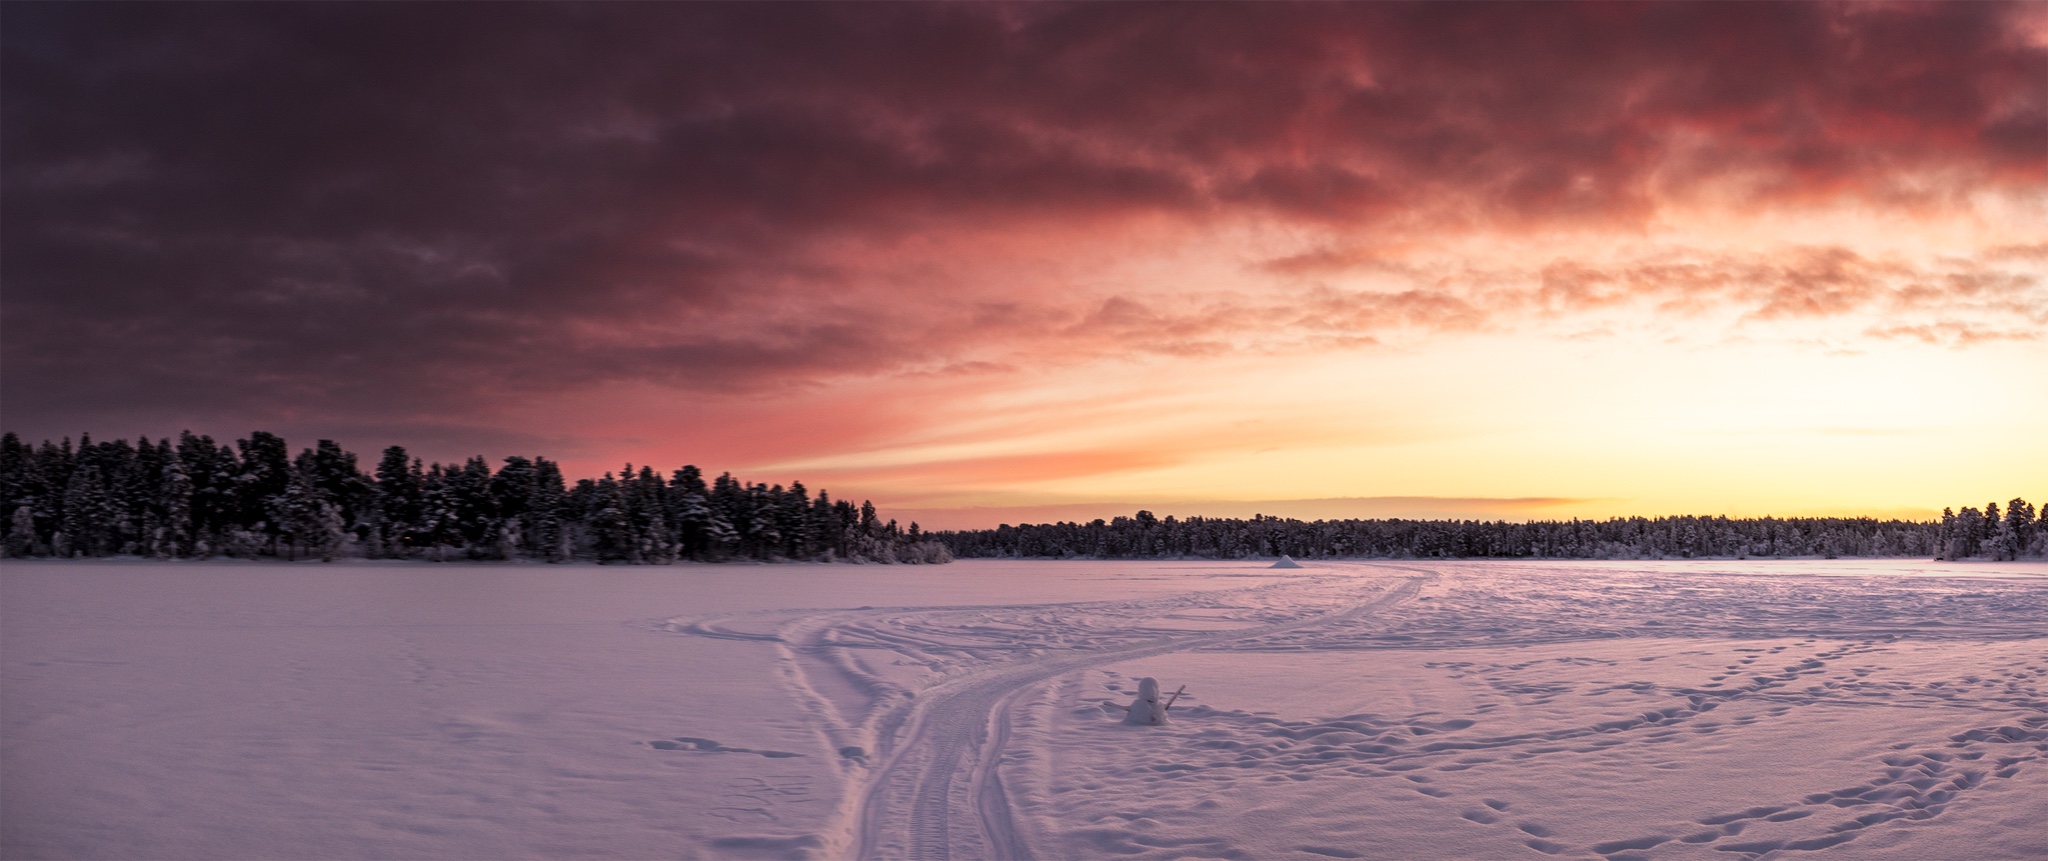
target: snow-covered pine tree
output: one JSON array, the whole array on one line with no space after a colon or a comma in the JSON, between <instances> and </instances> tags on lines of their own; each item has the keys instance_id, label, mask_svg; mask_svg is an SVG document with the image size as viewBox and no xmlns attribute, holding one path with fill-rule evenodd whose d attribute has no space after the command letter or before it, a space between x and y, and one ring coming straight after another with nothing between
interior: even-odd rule
<instances>
[{"instance_id":1,"label":"snow-covered pine tree","mask_svg":"<svg viewBox=\"0 0 2048 861\"><path fill-rule=\"evenodd\" d=\"M418 539L428 550L429 559L445 562L450 548L460 549L462 539L460 507L448 482L447 471L437 462L427 470L422 479L419 513L415 533Z\"/></svg>"},{"instance_id":2,"label":"snow-covered pine tree","mask_svg":"<svg viewBox=\"0 0 2048 861\"><path fill-rule=\"evenodd\" d=\"M834 504L826 490L821 489L811 504L807 514L808 530L813 542L812 557L829 561L844 554L842 528Z\"/></svg>"},{"instance_id":3,"label":"snow-covered pine tree","mask_svg":"<svg viewBox=\"0 0 2048 861\"><path fill-rule=\"evenodd\" d=\"M317 552L323 562L334 562L346 547L350 536L345 526L341 508L334 503L323 501L318 504L320 529L318 536Z\"/></svg>"},{"instance_id":4,"label":"snow-covered pine tree","mask_svg":"<svg viewBox=\"0 0 2048 861\"><path fill-rule=\"evenodd\" d=\"M112 487L116 500L117 546L123 554L154 554L157 534L162 527L161 487L164 452L144 435L131 446L124 440L118 440L114 450L119 469Z\"/></svg>"},{"instance_id":5,"label":"snow-covered pine tree","mask_svg":"<svg viewBox=\"0 0 2048 861\"><path fill-rule=\"evenodd\" d=\"M65 540L60 553L77 556L103 556L110 552L114 514L98 465L86 464L72 473L64 495L62 521Z\"/></svg>"},{"instance_id":6,"label":"snow-covered pine tree","mask_svg":"<svg viewBox=\"0 0 2048 861\"><path fill-rule=\"evenodd\" d=\"M259 535L269 543L271 552L276 553L275 543L281 535L281 525L269 519L269 515L290 484L291 463L287 445L283 439L273 434L258 431L252 433L249 439L238 440L236 444L241 454L241 472L236 481L236 493L239 509L238 525L246 530Z\"/></svg>"},{"instance_id":7,"label":"snow-covered pine tree","mask_svg":"<svg viewBox=\"0 0 2048 861\"><path fill-rule=\"evenodd\" d=\"M525 526L527 530L527 545L532 552L551 562L567 562L573 559L570 528L564 521L567 502L565 483L558 465L543 458L536 458L534 468L534 485Z\"/></svg>"},{"instance_id":8,"label":"snow-covered pine tree","mask_svg":"<svg viewBox=\"0 0 2048 861\"><path fill-rule=\"evenodd\" d=\"M32 506L28 504L18 504L14 510L5 544L6 555L13 558L20 558L32 555L37 548L37 536Z\"/></svg>"},{"instance_id":9,"label":"snow-covered pine tree","mask_svg":"<svg viewBox=\"0 0 2048 861\"><path fill-rule=\"evenodd\" d=\"M731 555L746 553L745 540L750 530L751 509L747 504L745 488L728 473L722 473L712 484L708 504L713 516L713 524L723 524L723 529L712 527L710 536L713 558L724 558Z\"/></svg>"},{"instance_id":10,"label":"snow-covered pine tree","mask_svg":"<svg viewBox=\"0 0 2048 861\"><path fill-rule=\"evenodd\" d=\"M1994 523L1991 542L1993 558L2001 560L2015 560L2028 551L2031 543L2031 534L2034 517L2033 507L2022 498L2013 498L2007 505L2002 516Z\"/></svg>"},{"instance_id":11,"label":"snow-covered pine tree","mask_svg":"<svg viewBox=\"0 0 2048 861\"><path fill-rule=\"evenodd\" d=\"M186 471L181 458L173 456L163 460L161 488L162 530L161 546L155 549L157 554L169 558L177 558L189 552L193 536L192 525L192 509L194 485Z\"/></svg>"},{"instance_id":12,"label":"snow-covered pine tree","mask_svg":"<svg viewBox=\"0 0 2048 861\"><path fill-rule=\"evenodd\" d=\"M516 548L525 542L527 529L525 519L531 510L536 474L534 463L525 457L509 456L490 479L490 494L501 522L495 552L501 558L512 559L517 557ZM512 533L508 542L506 534L509 523Z\"/></svg>"},{"instance_id":13,"label":"snow-covered pine tree","mask_svg":"<svg viewBox=\"0 0 2048 861\"><path fill-rule=\"evenodd\" d=\"M359 530L367 536L374 518L374 504L375 490L370 478L359 469L356 455L343 449L335 441L322 439L312 449L303 449L293 462L293 467L305 476L318 499L337 508L344 534L344 542L355 536L351 530Z\"/></svg>"},{"instance_id":14,"label":"snow-covered pine tree","mask_svg":"<svg viewBox=\"0 0 2048 861\"><path fill-rule=\"evenodd\" d=\"M749 487L746 496L746 506L748 513L744 543L754 558L765 560L780 557L784 537L779 524L780 511L777 502L782 488L761 484Z\"/></svg>"},{"instance_id":15,"label":"snow-covered pine tree","mask_svg":"<svg viewBox=\"0 0 2048 861\"><path fill-rule=\"evenodd\" d=\"M192 483L191 520L192 555L204 558L220 545L221 535L233 518L232 476L240 470L232 461L232 451L223 446L216 446L212 438L187 431L181 433L177 447L177 460Z\"/></svg>"},{"instance_id":16,"label":"snow-covered pine tree","mask_svg":"<svg viewBox=\"0 0 2048 861\"><path fill-rule=\"evenodd\" d=\"M372 503L373 511L371 528L377 531L376 543L382 555L392 558L405 558L412 543L420 515L424 471L421 463L400 446L390 446L384 450L376 469Z\"/></svg>"},{"instance_id":17,"label":"snow-covered pine tree","mask_svg":"<svg viewBox=\"0 0 2048 861\"><path fill-rule=\"evenodd\" d=\"M709 491L698 468L693 465L686 465L674 471L670 481L672 533L680 545L679 555L685 558L698 559L706 558L711 546L710 527L712 516L708 498Z\"/></svg>"},{"instance_id":18,"label":"snow-covered pine tree","mask_svg":"<svg viewBox=\"0 0 2048 861\"><path fill-rule=\"evenodd\" d=\"M643 465L629 477L622 474L622 488L638 542L640 561L652 564L668 564L675 561L677 548L670 525L672 518L668 486L661 476L649 467Z\"/></svg>"},{"instance_id":19,"label":"snow-covered pine tree","mask_svg":"<svg viewBox=\"0 0 2048 861\"><path fill-rule=\"evenodd\" d=\"M817 555L816 534L810 515L810 501L807 489L801 481L793 481L779 501L779 518L784 536L784 554L793 559L812 559Z\"/></svg>"},{"instance_id":20,"label":"snow-covered pine tree","mask_svg":"<svg viewBox=\"0 0 2048 861\"><path fill-rule=\"evenodd\" d=\"M636 563L640 561L640 549L626 498L618 480L612 473L608 472L593 485L589 523L594 541L594 550L599 562L622 562Z\"/></svg>"},{"instance_id":21,"label":"snow-covered pine tree","mask_svg":"<svg viewBox=\"0 0 2048 861\"><path fill-rule=\"evenodd\" d=\"M29 468L33 458L33 449L22 442L14 432L0 433L0 506L10 512L30 503L29 495L25 486ZM4 524L7 546L12 546L15 539L15 525L11 518Z\"/></svg>"},{"instance_id":22,"label":"snow-covered pine tree","mask_svg":"<svg viewBox=\"0 0 2048 861\"><path fill-rule=\"evenodd\" d=\"M706 557L713 560L723 560L736 555L741 541L741 536L738 529L722 515L712 513L705 524L705 535L707 543Z\"/></svg>"},{"instance_id":23,"label":"snow-covered pine tree","mask_svg":"<svg viewBox=\"0 0 2048 861\"><path fill-rule=\"evenodd\" d=\"M474 456L467 459L461 468L451 466L444 469L444 478L457 507L461 541L470 557L485 557L495 551L499 519L490 486L491 472L489 465L481 456Z\"/></svg>"},{"instance_id":24,"label":"snow-covered pine tree","mask_svg":"<svg viewBox=\"0 0 2048 861\"><path fill-rule=\"evenodd\" d=\"M272 525L286 557L295 560L302 552L311 556L320 552L324 541L325 526L322 516L322 500L304 471L295 468L288 471L285 491L270 498L266 519Z\"/></svg>"}]
</instances>

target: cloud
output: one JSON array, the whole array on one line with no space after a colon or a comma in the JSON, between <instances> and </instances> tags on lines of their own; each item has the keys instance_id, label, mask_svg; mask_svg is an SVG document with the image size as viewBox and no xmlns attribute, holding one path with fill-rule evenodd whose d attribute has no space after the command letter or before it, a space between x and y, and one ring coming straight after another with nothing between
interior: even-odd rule
<instances>
[{"instance_id":1,"label":"cloud","mask_svg":"<svg viewBox=\"0 0 2048 861\"><path fill-rule=\"evenodd\" d=\"M1084 478L1177 465L1188 461L1188 453L1155 447L1136 447L1124 449L1096 449L950 459L866 468L808 469L822 481L871 485L886 481L945 487L1002 486L1077 478Z\"/></svg>"},{"instance_id":2,"label":"cloud","mask_svg":"<svg viewBox=\"0 0 2048 861\"><path fill-rule=\"evenodd\" d=\"M1425 261L1416 250L1438 240L1578 229L1626 236L1679 209L1842 205L1925 215L1989 195L2036 195L2048 183L2046 49L2021 5L1646 4L957 5L9 6L0 63L0 265L8 419L34 433L81 424L198 420L444 428L607 385L644 385L708 403L893 378L1013 375L1098 360L1379 347L1406 334L1486 332L1536 317L1647 303L1679 315L1710 304L1776 322L1868 311L1919 316L1871 328L1872 338L1912 337L1916 325L1953 344L2043 310L2024 249L1943 269L1834 247L1693 259ZM1238 282L1186 284L1238 250L1210 241L1248 223L1310 240L1228 270Z\"/></svg>"},{"instance_id":3,"label":"cloud","mask_svg":"<svg viewBox=\"0 0 2048 861\"><path fill-rule=\"evenodd\" d=\"M1868 336L1883 339L1913 339L1924 343L1959 347L1988 341L2036 341L2042 338L2040 330L1998 330L1955 321L1942 321L1934 323L1871 328L1865 331Z\"/></svg>"}]
</instances>

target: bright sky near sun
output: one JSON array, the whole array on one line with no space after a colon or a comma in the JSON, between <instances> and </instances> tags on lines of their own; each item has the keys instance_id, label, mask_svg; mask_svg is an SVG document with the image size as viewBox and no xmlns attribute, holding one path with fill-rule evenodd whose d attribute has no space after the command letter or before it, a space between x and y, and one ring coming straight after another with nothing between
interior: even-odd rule
<instances>
[{"instance_id":1,"label":"bright sky near sun","mask_svg":"<svg viewBox=\"0 0 2048 861\"><path fill-rule=\"evenodd\" d=\"M2048 490L2048 16L2040 4L1372 4L1001 5L5 5L0 229L5 426L30 438L276 430L298 447L331 437L362 453L399 443L431 459L538 453L582 477L633 462L822 487L942 528L1130 514L1507 517L1831 513L1913 517Z\"/></svg>"}]
</instances>

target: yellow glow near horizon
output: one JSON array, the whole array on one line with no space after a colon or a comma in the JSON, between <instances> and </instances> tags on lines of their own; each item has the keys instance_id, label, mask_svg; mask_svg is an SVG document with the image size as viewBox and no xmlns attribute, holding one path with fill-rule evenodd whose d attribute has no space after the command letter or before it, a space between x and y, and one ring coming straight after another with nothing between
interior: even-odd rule
<instances>
[{"instance_id":1,"label":"yellow glow near horizon","mask_svg":"<svg viewBox=\"0 0 2048 861\"><path fill-rule=\"evenodd\" d=\"M2023 238L2020 228L1985 229L1980 207L1944 218L1910 219L1852 210L1812 213L1807 221L1690 217L1685 231L1666 224L1653 236L1456 237L1404 250L1407 268L1340 268L1288 285L1246 265L1319 244L1245 231L1206 251L1181 248L1102 264L1100 278L1149 314L1226 304L1244 319L1244 332L1211 323L1201 337L1233 341L1235 348L1202 356L1123 352L1071 358L950 390L955 399L892 444L768 462L764 468L836 479L897 505L932 508L1129 500L1165 508L1206 500L1288 500L1354 497L1564 498L1578 501L1503 516L1596 516L1682 513L1919 515L2048 488L2048 452L2031 442L2048 434L2037 371L2048 357L2038 333L2012 330L2015 314L2044 313L2042 256L2004 261L2005 294L1918 296L1927 310L1917 317L1895 290L1950 290L1975 257ZM1430 271L1447 273L1433 283L1491 316L1465 330L1394 321L1365 333L1378 343L1330 348L1283 307L1303 290L1363 291L1368 296L1432 287ZM1540 305L1535 272L1557 259L1590 261L1622 274L1599 287L1614 294L1565 309ZM1982 319L1993 340L1929 343L1911 334L1879 336L1892 327L1948 325L1965 334ZM1699 283L1627 284L1633 266L1666 267L1676 253ZM1841 279L1822 255L1846 253L1862 282ZM1737 255L1735 275L1700 270L1728 262L1712 255ZM2040 209L2005 201L2041 224ZM1790 279L1752 285L1744 277Z\"/></svg>"}]
</instances>

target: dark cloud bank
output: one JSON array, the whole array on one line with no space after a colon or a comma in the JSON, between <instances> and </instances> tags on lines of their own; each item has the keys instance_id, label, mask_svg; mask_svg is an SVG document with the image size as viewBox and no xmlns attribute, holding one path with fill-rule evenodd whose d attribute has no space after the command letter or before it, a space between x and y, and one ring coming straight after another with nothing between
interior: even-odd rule
<instances>
[{"instance_id":1,"label":"dark cloud bank","mask_svg":"<svg viewBox=\"0 0 2048 861\"><path fill-rule=\"evenodd\" d=\"M964 344L1056 338L1092 318L1040 296L1045 313L984 313L1000 298L943 278L876 285L874 257L917 261L913 243L1049 224L1115 226L1140 219L1195 226L1243 212L1314 227L1492 229L1575 221L1625 227L1712 190L1760 206L1841 199L1894 208L1937 206L1981 188L2040 187L2048 178L2048 60L2022 6L1991 4L1097 4L1093 5L523 4L7 4L0 84L0 278L6 424L31 436L284 426L483 441L465 416L606 381L642 381L707 398L945 363ZM1603 275L1574 272L1551 277L1556 291L1600 292ZM1934 189L1899 177L1940 175Z\"/></svg>"}]
</instances>

